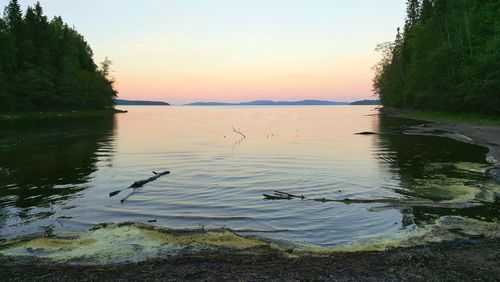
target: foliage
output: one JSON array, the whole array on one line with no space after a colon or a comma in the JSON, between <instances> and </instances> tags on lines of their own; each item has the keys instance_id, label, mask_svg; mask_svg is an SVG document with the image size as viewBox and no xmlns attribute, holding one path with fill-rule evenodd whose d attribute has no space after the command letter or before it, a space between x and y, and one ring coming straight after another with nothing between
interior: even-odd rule
<instances>
[{"instance_id":1,"label":"foliage","mask_svg":"<svg viewBox=\"0 0 500 282\"><path fill-rule=\"evenodd\" d=\"M47 110L103 109L113 106L113 100L117 94L113 86L114 81L110 76L110 68L111 62L106 58L100 69L93 61L93 53L90 47L83 37L73 28L64 23L61 17L56 17L50 21L46 17L39 2L33 7L28 7L24 15L17 0L11 0L5 8L3 18L0 18L0 112Z\"/></svg>"},{"instance_id":2,"label":"foliage","mask_svg":"<svg viewBox=\"0 0 500 282\"><path fill-rule=\"evenodd\" d=\"M475 125L494 126L500 126L500 115L489 115L474 113L456 113L432 111L408 110L403 110L402 112L406 118L407 117L412 118L420 120L437 121L446 122L455 122L471 124Z\"/></svg>"},{"instance_id":3,"label":"foliage","mask_svg":"<svg viewBox=\"0 0 500 282\"><path fill-rule=\"evenodd\" d=\"M398 32L396 41L379 45L378 50L382 51L383 58L375 67L374 92L379 95L382 104L387 106L460 113L464 112L496 115L500 115L500 0L407 0L407 17L403 33Z\"/></svg>"}]
</instances>

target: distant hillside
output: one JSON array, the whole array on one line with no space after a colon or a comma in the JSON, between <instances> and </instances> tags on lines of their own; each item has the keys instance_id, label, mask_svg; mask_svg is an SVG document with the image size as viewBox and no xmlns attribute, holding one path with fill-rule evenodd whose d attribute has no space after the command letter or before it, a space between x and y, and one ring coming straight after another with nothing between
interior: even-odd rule
<instances>
[{"instance_id":1,"label":"distant hillside","mask_svg":"<svg viewBox=\"0 0 500 282\"><path fill-rule=\"evenodd\" d=\"M149 105L166 106L170 105L169 103L161 101L142 101L128 100L116 99L115 101L115 105Z\"/></svg>"},{"instance_id":2,"label":"distant hillside","mask_svg":"<svg viewBox=\"0 0 500 282\"><path fill-rule=\"evenodd\" d=\"M380 105L380 100L362 100L360 101L356 101L349 104L351 105Z\"/></svg>"},{"instance_id":3,"label":"distant hillside","mask_svg":"<svg viewBox=\"0 0 500 282\"><path fill-rule=\"evenodd\" d=\"M237 105L235 104L228 103L216 102L195 102L193 103L186 104L184 105L195 106L228 106Z\"/></svg>"},{"instance_id":4,"label":"distant hillside","mask_svg":"<svg viewBox=\"0 0 500 282\"><path fill-rule=\"evenodd\" d=\"M257 100L255 101L235 103L213 102L198 102L186 104L192 106L265 106L286 105L348 105L348 102L335 102L331 101L313 100L291 101L283 101L261 100Z\"/></svg>"}]
</instances>

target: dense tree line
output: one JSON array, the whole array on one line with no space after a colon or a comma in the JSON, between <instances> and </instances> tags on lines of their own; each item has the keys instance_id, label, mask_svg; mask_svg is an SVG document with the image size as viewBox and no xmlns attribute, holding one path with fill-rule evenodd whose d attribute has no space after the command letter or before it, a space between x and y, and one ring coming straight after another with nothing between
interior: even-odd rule
<instances>
[{"instance_id":1,"label":"dense tree line","mask_svg":"<svg viewBox=\"0 0 500 282\"><path fill-rule=\"evenodd\" d=\"M24 15L17 0L11 0L5 8L3 16L0 20L0 112L13 111L86 109L99 109L112 106L117 93L112 86L114 82L110 75L110 62L107 58L99 67L93 62L93 53L90 47L83 37L73 28L64 23L61 17L56 17L49 21L43 13L40 3L28 8Z\"/></svg>"},{"instance_id":2,"label":"dense tree line","mask_svg":"<svg viewBox=\"0 0 500 282\"><path fill-rule=\"evenodd\" d=\"M380 97L382 104L388 106L440 111L481 113L499 115L500 111L500 0L407 0L407 15L403 31L398 28L395 41L379 45L377 49L383 53L383 58L375 67L374 90Z\"/></svg>"}]
</instances>

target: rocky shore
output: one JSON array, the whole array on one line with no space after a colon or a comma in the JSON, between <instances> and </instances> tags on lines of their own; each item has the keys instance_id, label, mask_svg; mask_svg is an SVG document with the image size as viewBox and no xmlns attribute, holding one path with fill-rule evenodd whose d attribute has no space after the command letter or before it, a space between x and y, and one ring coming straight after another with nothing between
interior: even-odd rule
<instances>
[{"instance_id":1,"label":"rocky shore","mask_svg":"<svg viewBox=\"0 0 500 282\"><path fill-rule=\"evenodd\" d=\"M500 240L460 240L451 242L432 244L408 248L398 248L377 252L338 253L325 256L309 255L292 257L271 250L263 251L253 251L201 253L162 259L154 259L137 263L100 265L88 266L55 263L33 258L14 258L0 257L0 266L1 280L6 281L97 281L151 281L155 280L170 281L241 281L496 281L500 275Z\"/></svg>"},{"instance_id":2,"label":"rocky shore","mask_svg":"<svg viewBox=\"0 0 500 282\"><path fill-rule=\"evenodd\" d=\"M494 166L489 171L489 172L497 183L500 183L500 126L487 126L470 124L453 122L442 122L430 120L422 120L428 123L412 127L404 131L404 134L415 135L425 135L445 137L454 139L462 142L479 145L488 148L487 160ZM397 109L384 107L380 109L381 114L387 116L403 118L410 118L404 114L404 112Z\"/></svg>"}]
</instances>

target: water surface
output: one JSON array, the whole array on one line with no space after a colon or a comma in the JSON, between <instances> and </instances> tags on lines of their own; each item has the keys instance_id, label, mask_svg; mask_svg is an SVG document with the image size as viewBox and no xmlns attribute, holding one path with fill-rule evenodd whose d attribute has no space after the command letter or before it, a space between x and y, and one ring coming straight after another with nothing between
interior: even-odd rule
<instances>
[{"instance_id":1,"label":"water surface","mask_svg":"<svg viewBox=\"0 0 500 282\"><path fill-rule=\"evenodd\" d=\"M428 164L462 162L485 163L486 149L444 138L395 135L354 135L359 131L396 132L407 126L420 123L415 121L379 117L371 106L206 107L146 107L132 106L125 108L130 112L112 117L72 118L62 120L4 121L0 123L0 238L7 238L55 230L84 230L100 222L146 222L174 228L209 228L226 227L245 233L283 240L328 246L387 236L442 215L455 214L493 220L498 217L498 203L490 203L467 209L385 207L384 203L350 204L294 200L288 201L264 201L262 194L278 190L307 196L335 199L428 198L431 202L444 200L425 190L415 190L415 179L428 179ZM119 199L129 191L110 198L110 192L128 187L132 182L152 176L152 171L168 170L172 173L146 185L122 204ZM243 133L246 138L233 131L233 127ZM472 174L466 178L481 178Z\"/></svg>"}]
</instances>

